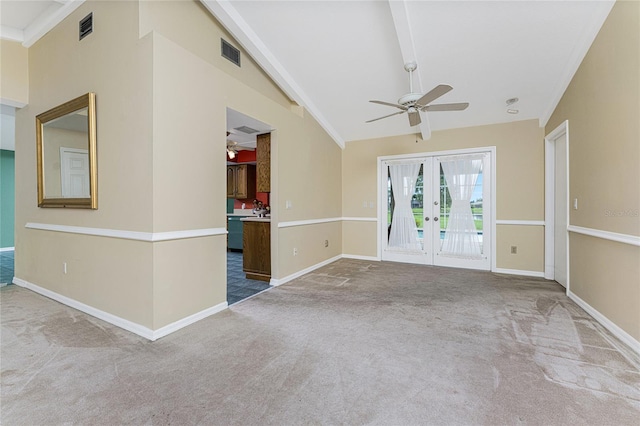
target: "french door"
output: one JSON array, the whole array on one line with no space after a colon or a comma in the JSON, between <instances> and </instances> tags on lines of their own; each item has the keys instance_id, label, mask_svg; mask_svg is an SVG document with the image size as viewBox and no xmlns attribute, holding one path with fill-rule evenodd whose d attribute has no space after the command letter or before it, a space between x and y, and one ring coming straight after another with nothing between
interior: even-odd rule
<instances>
[{"instance_id":1,"label":"french door","mask_svg":"<svg viewBox=\"0 0 640 426\"><path fill-rule=\"evenodd\" d=\"M491 152L474 152L468 153L385 159L380 162L380 181L381 199L386 206L381 209L381 260L489 270L491 266Z\"/></svg>"}]
</instances>

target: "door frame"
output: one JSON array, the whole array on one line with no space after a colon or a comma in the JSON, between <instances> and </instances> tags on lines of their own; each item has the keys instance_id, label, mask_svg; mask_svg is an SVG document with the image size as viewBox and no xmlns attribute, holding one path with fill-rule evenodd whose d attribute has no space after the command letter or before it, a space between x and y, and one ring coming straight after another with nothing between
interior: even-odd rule
<instances>
[{"instance_id":1,"label":"door frame","mask_svg":"<svg viewBox=\"0 0 640 426\"><path fill-rule=\"evenodd\" d=\"M545 254L544 258L545 262L544 275L544 279L554 280L555 276L555 235L555 167L556 163L555 148L555 140L564 134L566 139L566 163L565 167L566 177L566 192L567 196L566 211L566 218L567 228L570 224L570 179L569 166L570 162L569 155L569 124L567 119L545 137ZM570 248L568 232L567 230L566 247L567 256L566 261L567 281L566 292L569 293L570 289Z\"/></svg>"},{"instance_id":2,"label":"door frame","mask_svg":"<svg viewBox=\"0 0 640 426\"><path fill-rule=\"evenodd\" d=\"M384 233L382 232L383 224L386 224L387 205L386 196L386 187L382 188L382 165L383 161L392 160L401 160L405 159L409 160L422 157L430 157L471 154L480 153L489 153L490 157L491 168L490 175L491 181L490 185L491 197L489 217L490 221L489 227L491 234L489 255L490 253L490 270L495 272L496 268L496 174L497 167L496 160L496 146L450 150L401 154L377 157L377 203L378 207L377 218L377 259L382 260L383 241Z\"/></svg>"}]
</instances>

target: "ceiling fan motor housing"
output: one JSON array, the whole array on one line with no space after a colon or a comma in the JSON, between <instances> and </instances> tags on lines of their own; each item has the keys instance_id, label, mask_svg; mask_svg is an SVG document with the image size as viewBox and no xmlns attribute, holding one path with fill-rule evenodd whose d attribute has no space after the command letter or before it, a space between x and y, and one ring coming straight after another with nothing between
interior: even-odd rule
<instances>
[{"instance_id":1,"label":"ceiling fan motor housing","mask_svg":"<svg viewBox=\"0 0 640 426\"><path fill-rule=\"evenodd\" d=\"M398 99L398 104L405 106L414 105L418 99L422 98L422 94L418 93L411 93L404 95Z\"/></svg>"}]
</instances>

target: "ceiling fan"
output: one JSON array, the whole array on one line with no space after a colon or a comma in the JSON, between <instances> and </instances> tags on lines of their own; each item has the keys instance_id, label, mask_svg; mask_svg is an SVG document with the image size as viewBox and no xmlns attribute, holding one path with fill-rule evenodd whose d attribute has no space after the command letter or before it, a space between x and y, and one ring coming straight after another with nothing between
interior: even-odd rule
<instances>
[{"instance_id":1,"label":"ceiling fan","mask_svg":"<svg viewBox=\"0 0 640 426\"><path fill-rule=\"evenodd\" d=\"M238 152L238 142L230 140L229 137L230 133L231 132L227 131L227 142L226 146L227 154L230 159L234 159Z\"/></svg>"},{"instance_id":2,"label":"ceiling fan","mask_svg":"<svg viewBox=\"0 0 640 426\"><path fill-rule=\"evenodd\" d=\"M414 93L413 91L412 74L418 66L415 62L409 62L404 65L405 70L409 73L410 93L406 94L399 98L397 104L376 100L370 100L370 102L383 105L390 106L400 109L400 111L374 119L365 122L368 123L393 116L408 113L410 126L415 126L421 123L420 111L459 111L464 110L470 105L467 102L430 105L430 103L452 90L451 86L442 84L437 86L426 94Z\"/></svg>"}]
</instances>

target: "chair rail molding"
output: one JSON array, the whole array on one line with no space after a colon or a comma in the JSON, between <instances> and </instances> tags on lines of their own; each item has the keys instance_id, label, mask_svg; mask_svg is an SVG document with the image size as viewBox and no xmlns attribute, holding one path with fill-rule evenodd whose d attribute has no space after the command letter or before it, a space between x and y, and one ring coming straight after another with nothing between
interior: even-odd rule
<instances>
[{"instance_id":1,"label":"chair rail molding","mask_svg":"<svg viewBox=\"0 0 640 426\"><path fill-rule=\"evenodd\" d=\"M65 225L34 223L27 223L24 228L31 229L78 234L134 240L148 242L155 242L221 235L226 235L228 231L224 228L214 228L159 232L143 232L135 231L100 228L81 227Z\"/></svg>"},{"instance_id":2,"label":"chair rail molding","mask_svg":"<svg viewBox=\"0 0 640 426\"><path fill-rule=\"evenodd\" d=\"M569 225L566 229L570 232L594 237L608 240L640 247L640 236L636 236L627 234L624 234L601 230L583 227L573 225Z\"/></svg>"}]
</instances>

